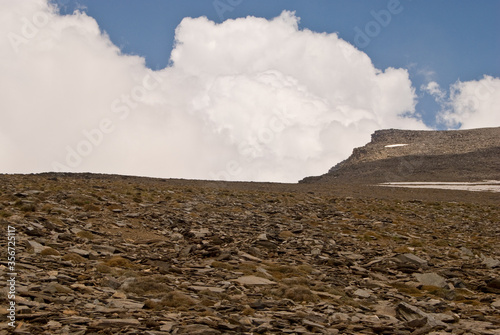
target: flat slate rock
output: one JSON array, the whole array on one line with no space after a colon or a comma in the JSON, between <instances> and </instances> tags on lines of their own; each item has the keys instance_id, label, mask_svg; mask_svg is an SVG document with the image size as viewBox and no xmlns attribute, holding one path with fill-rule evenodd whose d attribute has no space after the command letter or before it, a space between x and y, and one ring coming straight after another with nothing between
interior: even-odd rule
<instances>
[{"instance_id":1,"label":"flat slate rock","mask_svg":"<svg viewBox=\"0 0 500 335\"><path fill-rule=\"evenodd\" d=\"M101 320L97 320L93 323L91 325L92 328L119 328L129 326L139 326L140 324L139 320L133 319L103 319Z\"/></svg>"},{"instance_id":2,"label":"flat slate rock","mask_svg":"<svg viewBox=\"0 0 500 335\"><path fill-rule=\"evenodd\" d=\"M236 279L234 281L244 285L272 285L277 284L276 282L269 280L265 278L264 278L251 275L247 276L243 276Z\"/></svg>"},{"instance_id":3,"label":"flat slate rock","mask_svg":"<svg viewBox=\"0 0 500 335\"><path fill-rule=\"evenodd\" d=\"M221 293L225 291L225 289L217 287L199 286L193 285L195 286L189 286L188 288L195 291L208 291L217 293Z\"/></svg>"},{"instance_id":4,"label":"flat slate rock","mask_svg":"<svg viewBox=\"0 0 500 335\"><path fill-rule=\"evenodd\" d=\"M436 273L426 273L420 274L416 273L418 274L414 274L415 277L421 284L430 286L434 286L443 288L447 286L446 279Z\"/></svg>"}]
</instances>

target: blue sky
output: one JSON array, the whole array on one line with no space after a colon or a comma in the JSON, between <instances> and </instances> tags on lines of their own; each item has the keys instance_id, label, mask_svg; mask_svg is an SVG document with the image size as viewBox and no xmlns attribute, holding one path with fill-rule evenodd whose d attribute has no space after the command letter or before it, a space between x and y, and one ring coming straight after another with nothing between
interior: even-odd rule
<instances>
[{"instance_id":1,"label":"blue sky","mask_svg":"<svg viewBox=\"0 0 500 335\"><path fill-rule=\"evenodd\" d=\"M377 22L373 12L378 13L387 9L391 2L387 0L355 1L347 0L337 1L273 0L223 0L217 1L195 0L150 0L146 1L130 0L58 0L63 13L71 13L76 9L82 9L90 16L96 19L100 26L123 52L144 57L149 68L157 70L167 66L174 39L175 29L184 17L195 17L204 16L215 22L247 16L274 18L284 10L295 11L300 20L300 28L329 33L337 32L340 37L367 53L377 68L384 69L388 67L405 68L409 70L410 76L419 97L417 109L429 126L435 126L434 116L440 107L432 98L419 90L420 86L431 80L435 81L445 88L457 81L479 80L484 75L500 77L500 1L482 0L456 1L452 0L426 1L400 0L394 15L380 18L386 27ZM359 35L359 31L368 32L376 36L363 40ZM398 2L392 2L395 7Z\"/></svg>"}]
</instances>

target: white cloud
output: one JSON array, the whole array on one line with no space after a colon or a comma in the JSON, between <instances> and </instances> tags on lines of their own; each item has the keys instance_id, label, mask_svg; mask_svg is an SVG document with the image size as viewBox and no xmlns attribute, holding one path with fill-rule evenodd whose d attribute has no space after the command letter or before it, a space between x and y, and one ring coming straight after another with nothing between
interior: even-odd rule
<instances>
[{"instance_id":1,"label":"white cloud","mask_svg":"<svg viewBox=\"0 0 500 335\"><path fill-rule=\"evenodd\" d=\"M440 86L437 82L433 81L432 81L427 84L428 85L423 85L421 86L421 90L428 93L434 97L437 102L442 103L445 101L446 97L446 92L442 90Z\"/></svg>"},{"instance_id":2,"label":"white cloud","mask_svg":"<svg viewBox=\"0 0 500 335\"><path fill-rule=\"evenodd\" d=\"M500 78L497 78L485 75L482 79L464 82L459 81L451 86L449 102L446 104L450 107L444 109L440 115L446 124L453 126L461 125L462 129L500 126Z\"/></svg>"},{"instance_id":3,"label":"white cloud","mask_svg":"<svg viewBox=\"0 0 500 335\"><path fill-rule=\"evenodd\" d=\"M458 128L465 129L500 126L500 115L498 107L500 103L500 78L485 75L482 79L463 82L458 81L450 86L449 91L443 90L438 83L432 81L426 85L421 85L421 90L433 96L435 100L441 108L437 115L436 119L444 126L450 128Z\"/></svg>"},{"instance_id":4,"label":"white cloud","mask_svg":"<svg viewBox=\"0 0 500 335\"><path fill-rule=\"evenodd\" d=\"M332 166L349 155L354 147L365 144L374 130L384 128L425 129L425 125L414 117L415 94L406 69L376 69L368 56L334 34L317 33L298 29L298 18L289 11L272 20L248 17L216 24L205 18L185 18L176 30L176 46L171 55L172 66L156 72L147 69L142 58L122 54L99 29L95 20L81 13L62 17L43 0L12 1L0 2L0 36L9 37L0 39L0 88L3 97L0 101L0 172L38 172L61 168L72 171L87 171L168 177L244 180L295 181L306 176L325 173Z\"/></svg>"}]
</instances>

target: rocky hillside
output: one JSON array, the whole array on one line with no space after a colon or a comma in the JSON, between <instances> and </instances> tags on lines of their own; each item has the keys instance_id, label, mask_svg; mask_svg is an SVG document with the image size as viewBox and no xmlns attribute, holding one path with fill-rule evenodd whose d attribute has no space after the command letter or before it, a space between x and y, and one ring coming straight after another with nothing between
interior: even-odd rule
<instances>
[{"instance_id":1,"label":"rocky hillside","mask_svg":"<svg viewBox=\"0 0 500 335\"><path fill-rule=\"evenodd\" d=\"M498 196L487 193L470 198L466 192L389 190L379 187L351 186L347 189L306 185L201 182L83 174L44 174L40 175L0 175L0 222L5 239L9 230L15 234L15 265L7 263L7 240L2 240L0 275L4 283L15 276L15 299L8 298L10 287L3 284L0 299L0 334L146 334L150 335L185 334L195 335L232 334L500 334L500 251L498 244L500 234ZM8 326L9 305L15 301L15 327Z\"/></svg>"},{"instance_id":2,"label":"rocky hillside","mask_svg":"<svg viewBox=\"0 0 500 335\"><path fill-rule=\"evenodd\" d=\"M420 131L398 130L393 129L376 131L372 136L371 142L360 148L356 148L348 159L340 163L323 176L306 178L302 182L346 182L363 183L409 181L465 181L500 180L500 127L468 130L444 131Z\"/></svg>"}]
</instances>

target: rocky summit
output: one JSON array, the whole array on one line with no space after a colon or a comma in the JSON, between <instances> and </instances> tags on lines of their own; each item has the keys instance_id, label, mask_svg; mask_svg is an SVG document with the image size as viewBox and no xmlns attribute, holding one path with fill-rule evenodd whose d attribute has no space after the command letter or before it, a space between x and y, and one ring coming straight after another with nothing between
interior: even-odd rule
<instances>
[{"instance_id":1,"label":"rocky summit","mask_svg":"<svg viewBox=\"0 0 500 335\"><path fill-rule=\"evenodd\" d=\"M500 334L500 223L499 194L484 192L391 189L364 185L329 185L208 182L84 174L41 174L37 175L0 175L0 221L5 238L15 228L15 245L15 265L8 264L7 243L2 243L0 273L4 281L15 278L15 299L8 284L2 285L0 334L195 334ZM15 312L8 311L14 301Z\"/></svg>"},{"instance_id":2,"label":"rocky summit","mask_svg":"<svg viewBox=\"0 0 500 335\"><path fill-rule=\"evenodd\" d=\"M420 131L389 129L376 131L372 136L371 142L364 146L355 149L350 157L331 168L329 172L319 177L307 177L301 182L312 183L359 183L410 182L472 182L486 180L500 180L500 127L465 130L437 131Z\"/></svg>"}]
</instances>

